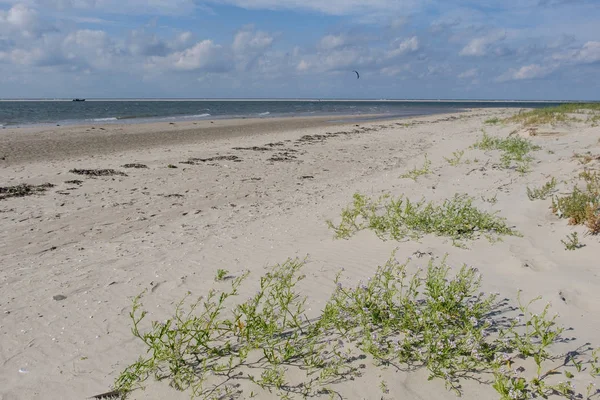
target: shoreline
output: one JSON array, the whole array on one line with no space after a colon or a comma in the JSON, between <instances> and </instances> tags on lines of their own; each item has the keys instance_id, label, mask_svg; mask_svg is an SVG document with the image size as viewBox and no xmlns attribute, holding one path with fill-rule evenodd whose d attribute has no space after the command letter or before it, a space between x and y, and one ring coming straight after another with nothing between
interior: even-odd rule
<instances>
[{"instance_id":1,"label":"shoreline","mask_svg":"<svg viewBox=\"0 0 600 400\"><path fill-rule=\"evenodd\" d=\"M0 165L10 165L14 163L23 163L66 159L81 156L99 155L183 144L191 144L222 139L231 139L268 133L285 132L304 129L320 129L326 127L350 126L359 123L373 123L379 121L390 121L421 117L454 115L454 112L402 117L375 114L364 115L357 119L352 114L334 118L330 116L251 118L189 120L176 122L159 122L128 124L98 124L92 123L79 125L9 128L0 131Z\"/></svg>"}]
</instances>

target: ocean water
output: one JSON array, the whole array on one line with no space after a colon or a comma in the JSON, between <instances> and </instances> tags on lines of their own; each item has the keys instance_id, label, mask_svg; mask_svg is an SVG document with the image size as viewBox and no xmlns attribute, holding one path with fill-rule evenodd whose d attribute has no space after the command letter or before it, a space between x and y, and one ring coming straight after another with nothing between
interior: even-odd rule
<instances>
[{"instance_id":1,"label":"ocean water","mask_svg":"<svg viewBox=\"0 0 600 400\"><path fill-rule=\"evenodd\" d=\"M387 117L396 117L424 115L457 111L467 108L503 107L534 108L562 104L558 102L474 101L393 101L383 100L373 101L269 100L90 100L83 102L61 101L38 101L34 100L18 101L0 101L0 127L39 125L48 125L132 123L159 121L195 120L227 118L261 118L295 116L338 116L349 115L358 117L370 114L382 114Z\"/></svg>"}]
</instances>

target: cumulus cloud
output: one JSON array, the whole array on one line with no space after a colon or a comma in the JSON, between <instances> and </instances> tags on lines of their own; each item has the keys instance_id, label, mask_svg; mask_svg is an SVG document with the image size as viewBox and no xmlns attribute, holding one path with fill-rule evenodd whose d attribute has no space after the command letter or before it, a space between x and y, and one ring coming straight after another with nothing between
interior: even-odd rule
<instances>
[{"instance_id":1,"label":"cumulus cloud","mask_svg":"<svg viewBox=\"0 0 600 400\"><path fill-rule=\"evenodd\" d=\"M319 49L328 50L338 48L343 46L347 44L348 40L346 36L342 34L334 35L330 34L323 37L320 41L318 45Z\"/></svg>"},{"instance_id":2,"label":"cumulus cloud","mask_svg":"<svg viewBox=\"0 0 600 400\"><path fill-rule=\"evenodd\" d=\"M231 55L224 51L223 46L216 44L211 40L203 40L188 48L182 51L173 52L165 57L150 57L148 66L171 70L188 71L223 72L228 71L231 67Z\"/></svg>"},{"instance_id":3,"label":"cumulus cloud","mask_svg":"<svg viewBox=\"0 0 600 400\"><path fill-rule=\"evenodd\" d=\"M274 38L266 32L260 31L255 31L254 26L246 26L235 34L232 46L233 53L236 61L236 65L239 70L246 71L250 70L261 62L261 58L274 42Z\"/></svg>"},{"instance_id":4,"label":"cumulus cloud","mask_svg":"<svg viewBox=\"0 0 600 400\"><path fill-rule=\"evenodd\" d=\"M464 56L481 56L485 55L493 44L506 38L506 33L497 33L485 36L472 39L459 53L459 55Z\"/></svg>"},{"instance_id":5,"label":"cumulus cloud","mask_svg":"<svg viewBox=\"0 0 600 400\"><path fill-rule=\"evenodd\" d=\"M578 49L555 54L553 57L555 60L559 60L567 63L584 64L588 64L593 63L600 62L600 41L587 41L582 47Z\"/></svg>"},{"instance_id":6,"label":"cumulus cloud","mask_svg":"<svg viewBox=\"0 0 600 400\"><path fill-rule=\"evenodd\" d=\"M498 81L525 80L538 79L543 78L550 74L556 68L553 66L545 66L537 64L530 64L517 69L511 69L499 77L498 76Z\"/></svg>"},{"instance_id":7,"label":"cumulus cloud","mask_svg":"<svg viewBox=\"0 0 600 400\"><path fill-rule=\"evenodd\" d=\"M16 4L7 11L0 10L0 34L16 34L20 36L29 37L35 36L40 33L41 29L40 23L37 11L22 4Z\"/></svg>"},{"instance_id":8,"label":"cumulus cloud","mask_svg":"<svg viewBox=\"0 0 600 400\"><path fill-rule=\"evenodd\" d=\"M415 36L411 37L403 40L397 39L392 43L392 49L387 52L387 57L391 58L400 56L401 55L419 50L420 46L419 39Z\"/></svg>"}]
</instances>

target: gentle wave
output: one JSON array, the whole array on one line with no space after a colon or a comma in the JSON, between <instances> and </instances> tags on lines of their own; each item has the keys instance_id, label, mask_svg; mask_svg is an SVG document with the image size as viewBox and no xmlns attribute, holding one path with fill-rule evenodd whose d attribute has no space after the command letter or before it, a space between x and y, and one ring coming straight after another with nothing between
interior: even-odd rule
<instances>
[{"instance_id":1,"label":"gentle wave","mask_svg":"<svg viewBox=\"0 0 600 400\"><path fill-rule=\"evenodd\" d=\"M97 118L91 120L93 121L98 122L111 121L115 121L119 119L115 117L109 117L107 118Z\"/></svg>"},{"instance_id":2,"label":"gentle wave","mask_svg":"<svg viewBox=\"0 0 600 400\"><path fill-rule=\"evenodd\" d=\"M186 116L183 118L202 118L211 116L211 114L207 113L203 113L205 114L202 114Z\"/></svg>"},{"instance_id":3,"label":"gentle wave","mask_svg":"<svg viewBox=\"0 0 600 400\"><path fill-rule=\"evenodd\" d=\"M257 115L262 116L270 115L270 112L262 112L264 113L260 113Z\"/></svg>"}]
</instances>

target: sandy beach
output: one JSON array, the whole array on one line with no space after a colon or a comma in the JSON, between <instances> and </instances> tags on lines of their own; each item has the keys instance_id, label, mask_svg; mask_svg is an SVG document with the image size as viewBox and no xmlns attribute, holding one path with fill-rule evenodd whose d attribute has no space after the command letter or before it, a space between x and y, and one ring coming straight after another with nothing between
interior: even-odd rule
<instances>
[{"instance_id":1,"label":"sandy beach","mask_svg":"<svg viewBox=\"0 0 600 400\"><path fill-rule=\"evenodd\" d=\"M463 263L477 268L482 276L482 289L515 300L519 289L527 300L541 295L543 304L550 302L558 323L570 329L563 335L574 340L559 344L557 353L589 343L600 347L600 305L599 238L551 213L551 199L530 201L525 188L541 186L554 176L559 194L569 193L582 170L599 170L600 128L576 122L540 127L534 134L515 123L486 124L487 119L513 116L515 109L474 109L459 113L391 120L331 123L331 118L246 119L128 125L113 124L43 128L4 129L0 131L0 185L4 186L53 184L36 194L0 200L0 399L85 399L110 390L121 371L145 353L146 347L132 335L129 315L133 297L145 291L143 300L149 321L170 318L177 303L189 292L195 297L230 286L230 281L214 282L219 268L235 277L249 270L250 274L238 293L242 301L253 294L266 268L292 257L307 258L299 288L306 297L309 318L319 313L335 290L335 275L343 268L344 286L368 280L397 248L396 259L426 267L429 256L439 260L446 255L449 265L460 267ZM457 248L448 238L426 235L420 240L380 240L373 232L363 231L348 240L337 240L325 221L340 222L340 213L357 192L375 197L385 194L441 202L459 193L469 194L480 209L496 212L522 235L504 237L496 244L480 238ZM368 362L362 377L330 385L344 399L456 399L441 380L427 381L427 372L374 367ZM527 173L501 167L500 153L469 148L482 136L482 129L494 136L522 135L538 146ZM130 399L184 399L190 396L149 378L146 390L131 392ZM500 398L491 385L469 380L462 384L462 396L467 399ZM423 164L426 154L432 172L415 180L400 176ZM560 241L575 231L585 246L569 252ZM78 175L71 170L114 169L116 174L105 176ZM571 380L584 391L592 378L585 374ZM276 393L253 388L259 398L279 398ZM463 150L462 161L452 166L446 159ZM592 158L584 164L572 155L590 153ZM237 398L250 398L250 388ZM386 381L387 393L379 387Z\"/></svg>"}]
</instances>

